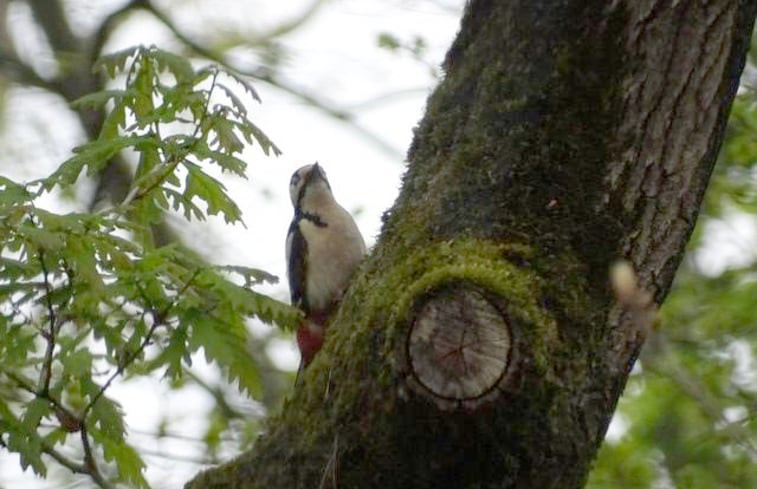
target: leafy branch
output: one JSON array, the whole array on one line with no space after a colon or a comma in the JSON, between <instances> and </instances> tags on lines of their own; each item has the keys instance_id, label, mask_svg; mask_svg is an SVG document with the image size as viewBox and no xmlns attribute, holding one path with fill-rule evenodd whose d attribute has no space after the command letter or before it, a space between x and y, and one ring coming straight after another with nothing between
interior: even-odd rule
<instances>
[{"instance_id":1,"label":"leafy branch","mask_svg":"<svg viewBox=\"0 0 757 489\"><path fill-rule=\"evenodd\" d=\"M296 98L333 118L346 124L363 137L385 153L393 157L398 156L398 151L393 145L376 134L358 123L354 114L348 110L339 107L317 95L309 92L302 87L298 87L282 79L269 69L264 67L250 68L232 64L221 54L215 52L192 40L190 36L185 33L163 12L148 0L144 0L141 6L171 31L176 38L194 53L235 73L264 82L275 88Z\"/></svg>"},{"instance_id":2,"label":"leafy branch","mask_svg":"<svg viewBox=\"0 0 757 489\"><path fill-rule=\"evenodd\" d=\"M99 468L92 450L89 436L85 421L85 415L78 416L65 407L47 391L36 391L23 380L14 373L9 371L3 372L16 383L19 388L34 395L38 399L49 402L54 408L56 416L65 430L69 432L79 432L84 455L82 463L78 463L60 453L44 439L40 440L40 451L49 455L59 463L73 472L90 476L97 485L104 489L109 489L113 487L103 475ZM37 420L37 426L41 420L41 415ZM10 447L6 444L6 448L13 448L12 444ZM13 415L6 414L6 418Z\"/></svg>"},{"instance_id":3,"label":"leafy branch","mask_svg":"<svg viewBox=\"0 0 757 489\"><path fill-rule=\"evenodd\" d=\"M115 379L123 373L125 369L141 356L145 349L150 343L157 328L165 325L165 318L171 308L172 304L160 312L152 311L152 324L147 332L144 336L137 350L128 354L126 358L119 364L116 370L107 380L83 410L83 416L86 416L98 400L99 400ZM199 272L199 269L194 272L183 288L179 291L178 295L182 295L189 287L192 282Z\"/></svg>"},{"instance_id":4,"label":"leafy branch","mask_svg":"<svg viewBox=\"0 0 757 489\"><path fill-rule=\"evenodd\" d=\"M241 212L222 183L209 173L211 168L246 178L247 164L239 155L248 145L258 146L267 156L280 151L250 119L250 114L238 91L259 103L258 95L247 82L214 67L194 69L186 59L152 47L137 47L102 58L96 66L113 78L124 73L123 86L86 95L75 102L78 106L110 108L98 138L83 145L48 178L22 185L0 176L0 356L3 360L0 377L8 379L20 393L0 402L0 436L6 449L20 454L22 466L44 476L46 469L43 452L74 473L87 475L98 487L109 488L119 481L134 487L149 487L143 473L145 465L136 450L126 442L126 431L120 406L106 394L116 379L130 374L147 375L156 371L176 381L200 350L246 393L260 395L258 363L246 346L249 339L246 324L250 317L291 329L298 315L291 307L252 290L258 284L277 280L265 272L235 265L198 267L192 253L177 246L156 247L145 230L167 210L179 211L188 219L221 214L228 223L242 222ZM59 214L38 207L35 201L43 192L74 185L84 172L93 175L124 150L138 154L138 162L129 195L122 203L100 212ZM63 455L54 446L72 442L82 446L81 462ZM108 364L115 368L102 383L96 378ZM114 464L115 477L105 477L102 464ZM25 378L39 378L37 389ZM41 325L33 318L45 317Z\"/></svg>"}]
</instances>

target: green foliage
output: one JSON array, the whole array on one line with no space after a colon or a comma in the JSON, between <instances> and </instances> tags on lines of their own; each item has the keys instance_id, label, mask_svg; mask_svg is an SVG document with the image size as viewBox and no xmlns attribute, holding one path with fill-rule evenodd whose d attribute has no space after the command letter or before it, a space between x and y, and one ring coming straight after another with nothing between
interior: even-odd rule
<instances>
[{"instance_id":1,"label":"green foliage","mask_svg":"<svg viewBox=\"0 0 757 489\"><path fill-rule=\"evenodd\" d=\"M738 97L732 108L727 131L727 142L722 149L719 162L710 184L705 211L711 216L720 216L724 211L737 210L757 215L757 175L755 171L755 155L757 155L757 95L752 87Z\"/></svg>"},{"instance_id":2,"label":"green foliage","mask_svg":"<svg viewBox=\"0 0 757 489\"><path fill-rule=\"evenodd\" d=\"M41 454L57 455L56 445L81 439L84 461L69 464L72 470L89 474L97 481L97 453L115 466L116 480L132 487L147 487L140 455L125 440L127 435L120 406L107 395L115 377L157 372L179 382L192 354L202 350L208 361L216 363L239 388L254 396L262 395L258 362L248 349L247 319L253 318L290 329L299 317L293 308L251 289L264 282L276 282L276 277L259 270L236 266L211 266L198 261L190 252L178 246L154 247L149 228L171 209L181 212L187 219L219 214L228 223L241 222L241 212L221 182L209 174L212 168L244 177L247 165L238 155L246 145L258 145L266 155L280 151L249 119L244 103L222 80L234 81L254 100L259 100L254 90L242 79L213 67L195 70L186 59L155 48L136 47L102 58L96 66L113 78L124 72L124 87L90 94L77 100L74 105L95 108L110 107L98 139L84 144L48 178L22 185L0 176L0 380L15 395L0 401L0 443L21 455L21 464L45 476L47 460ZM126 200L98 213L57 214L38 207L34 202L42 193L74 184L85 170L91 176L124 150L137 154L139 162Z\"/></svg>"},{"instance_id":3,"label":"green foliage","mask_svg":"<svg viewBox=\"0 0 757 489\"><path fill-rule=\"evenodd\" d=\"M415 36L411 41L403 42L395 36L386 32L379 33L377 40L378 46L384 49L395 52L402 50L406 51L418 59L420 59L425 53L427 49L426 41L421 36Z\"/></svg>"},{"instance_id":4,"label":"green foliage","mask_svg":"<svg viewBox=\"0 0 757 489\"><path fill-rule=\"evenodd\" d=\"M605 442L587 486L591 489L647 489L659 487L737 489L757 486L757 421L754 416L757 392L754 356L757 351L757 279L757 255L746 250L744 263L713 276L705 275L692 259L685 261L678 273L674 287L661 312L660 324L645 346L640 361L642 372L631 377L618 409L621 419L627 423L627 430L619 440ZM747 88L735 101L724 144L689 251L692 256L701 249L703 228L714 219L726 218L735 212L757 215L757 93Z\"/></svg>"},{"instance_id":5,"label":"green foliage","mask_svg":"<svg viewBox=\"0 0 757 489\"><path fill-rule=\"evenodd\" d=\"M439 79L440 75L436 62L429 59L429 51L427 41L421 36L413 36L412 39L403 40L388 32L381 32L377 37L377 46L389 52L399 55L407 55L418 63L426 66L432 78Z\"/></svg>"}]
</instances>

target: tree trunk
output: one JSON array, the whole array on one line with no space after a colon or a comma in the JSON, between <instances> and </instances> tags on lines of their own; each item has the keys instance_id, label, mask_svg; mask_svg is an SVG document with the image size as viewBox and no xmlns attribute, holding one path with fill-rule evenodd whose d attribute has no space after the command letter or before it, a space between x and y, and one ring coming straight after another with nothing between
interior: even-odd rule
<instances>
[{"instance_id":1,"label":"tree trunk","mask_svg":"<svg viewBox=\"0 0 757 489\"><path fill-rule=\"evenodd\" d=\"M392 488L423 487L582 488L644 335L632 306L619 303L609 288L608 267L622 257L635 268L641 285L659 305L668 291L695 219L716 156L749 43L757 1L630 1L474 0L468 5L459 34L445 60L446 77L428 101L426 115L417 128L399 198L385 217L380 241L354 281L330 327L326 343L280 415L273 418L253 450L226 465L202 473L186 487L211 488Z\"/></svg>"}]
</instances>

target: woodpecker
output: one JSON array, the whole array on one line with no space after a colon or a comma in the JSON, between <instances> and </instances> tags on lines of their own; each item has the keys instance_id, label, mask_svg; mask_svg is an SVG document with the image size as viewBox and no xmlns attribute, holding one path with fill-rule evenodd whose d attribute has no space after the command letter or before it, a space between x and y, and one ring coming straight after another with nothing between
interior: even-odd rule
<instances>
[{"instance_id":1,"label":"woodpecker","mask_svg":"<svg viewBox=\"0 0 757 489\"><path fill-rule=\"evenodd\" d=\"M351 278L366 253L364 240L352 216L335 200L324 170L317 163L300 167L290 179L290 196L294 211L294 216L290 225L286 241L286 258L291 300L292 304L302 310L306 316L297 331L297 342L302 356L298 375L310 362L322 345L327 321L334 310Z\"/></svg>"}]
</instances>

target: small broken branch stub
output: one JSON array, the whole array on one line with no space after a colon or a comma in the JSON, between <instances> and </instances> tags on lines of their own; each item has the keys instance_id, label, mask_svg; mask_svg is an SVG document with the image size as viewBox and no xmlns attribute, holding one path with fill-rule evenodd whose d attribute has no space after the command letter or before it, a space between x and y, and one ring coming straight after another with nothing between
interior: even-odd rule
<instances>
[{"instance_id":1,"label":"small broken branch stub","mask_svg":"<svg viewBox=\"0 0 757 489\"><path fill-rule=\"evenodd\" d=\"M441 409L464 409L471 410L498 397L503 383L507 381L513 343L511 329L501 311L482 293L473 289L462 287L440 291L427 295L427 299L419 306L407 338L407 356L411 374L408 378L411 389L434 402Z\"/></svg>"}]
</instances>

